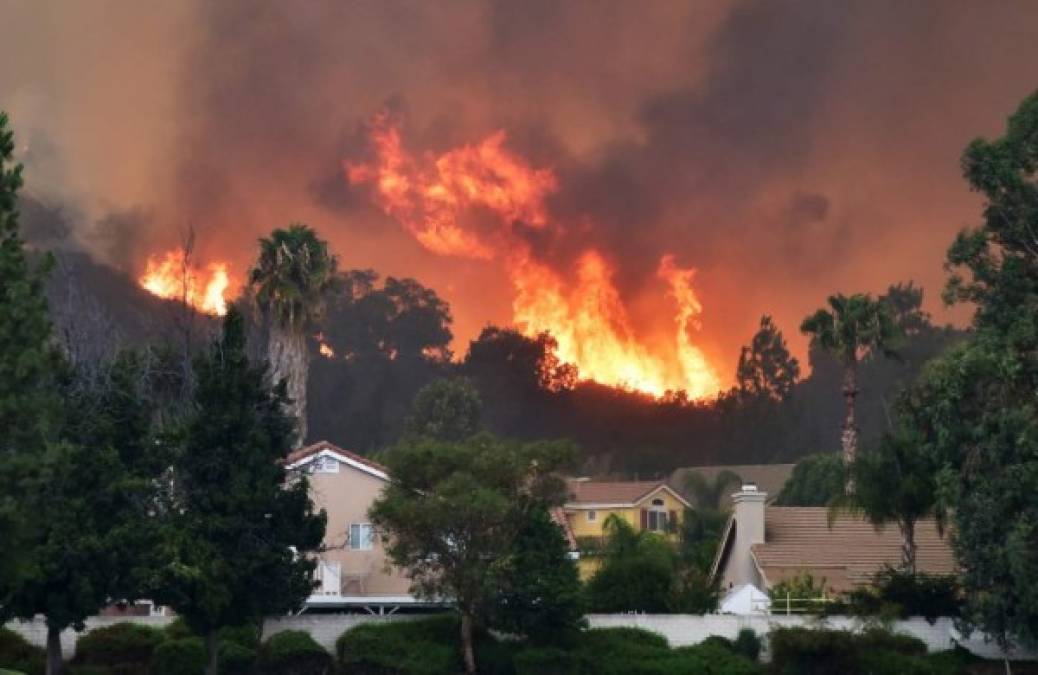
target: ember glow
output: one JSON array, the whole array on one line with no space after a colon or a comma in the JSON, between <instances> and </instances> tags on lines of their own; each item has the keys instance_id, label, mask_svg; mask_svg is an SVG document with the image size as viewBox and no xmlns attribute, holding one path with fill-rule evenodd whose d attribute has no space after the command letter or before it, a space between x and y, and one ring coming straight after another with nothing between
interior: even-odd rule
<instances>
[{"instance_id":1,"label":"ember glow","mask_svg":"<svg viewBox=\"0 0 1038 675\"><path fill-rule=\"evenodd\" d=\"M370 183L375 202L404 226L427 249L437 254L503 262L514 287L513 318L517 327L528 336L549 331L558 342L558 357L578 367L581 378L654 394L684 389L693 399L713 395L720 389L719 380L701 350L692 342L691 331L698 329L702 307L692 286L693 270L678 268L670 254L661 259L658 275L675 306L675 335L670 351L653 350L637 333L613 279L613 269L606 257L593 247L586 248L576 262L575 275L569 279L533 256L529 246L516 232L517 225L540 230L560 225L551 221L544 199L559 187L553 171L533 167L506 149L507 135L501 130L478 142L437 155L413 156L404 148L400 131L386 113L376 115L371 124L372 159L367 163L344 162L350 184ZM470 224L472 209L493 213L498 227L489 229Z\"/></svg>"},{"instance_id":2,"label":"ember glow","mask_svg":"<svg viewBox=\"0 0 1038 675\"><path fill-rule=\"evenodd\" d=\"M186 260L184 252L178 248L168 252L161 256L150 256L147 261L145 272L139 279L140 286L160 298L182 301L200 312L210 314L223 315L227 312L226 297L230 281L226 263L211 263L203 268L195 266Z\"/></svg>"}]
</instances>

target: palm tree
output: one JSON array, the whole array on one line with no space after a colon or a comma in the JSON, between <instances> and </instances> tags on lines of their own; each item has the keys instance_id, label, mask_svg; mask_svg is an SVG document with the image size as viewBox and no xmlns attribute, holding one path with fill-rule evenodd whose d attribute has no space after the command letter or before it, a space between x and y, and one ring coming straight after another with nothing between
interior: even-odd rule
<instances>
[{"instance_id":1,"label":"palm tree","mask_svg":"<svg viewBox=\"0 0 1038 675\"><path fill-rule=\"evenodd\" d=\"M801 331L811 336L811 344L830 352L840 361L844 369L842 391L845 402L845 419L841 438L845 467L853 466L857 454L858 434L855 418L855 401L857 393L857 364L864 358L878 352L886 356L897 356L893 349L901 333L887 304L876 300L867 294L855 294L849 297L838 293L827 300L832 311L822 308L806 318L801 325ZM848 493L853 492L853 478L849 477L846 488Z\"/></svg>"},{"instance_id":2,"label":"palm tree","mask_svg":"<svg viewBox=\"0 0 1038 675\"><path fill-rule=\"evenodd\" d=\"M258 261L250 273L250 283L255 290L256 300L268 319L270 329L268 353L275 382L284 381L291 401L290 410L298 420L297 445L302 444L307 435L306 392L309 364L308 337L316 331L323 314L326 296L335 283L337 263L336 257L329 254L327 243L318 238L314 230L303 224L293 223L286 229L275 229L268 238L259 239L260 251Z\"/></svg>"},{"instance_id":3,"label":"palm tree","mask_svg":"<svg viewBox=\"0 0 1038 675\"><path fill-rule=\"evenodd\" d=\"M742 481L741 477L732 471L726 469L721 471L711 480L700 473L695 471L689 471L685 478L685 485L687 492L694 496L696 509L721 511L721 504L726 491L730 485L740 485Z\"/></svg>"},{"instance_id":4,"label":"palm tree","mask_svg":"<svg viewBox=\"0 0 1038 675\"><path fill-rule=\"evenodd\" d=\"M939 535L943 535L946 513L939 505L937 479L939 467L933 457L926 452L921 436L905 426L884 435L876 449L862 454L851 468L856 488L854 493L838 497L830 504L829 519L831 523L844 512L862 516L878 529L888 524L896 524L902 536L900 571L915 575L916 569L916 524L924 518L935 516Z\"/></svg>"}]
</instances>

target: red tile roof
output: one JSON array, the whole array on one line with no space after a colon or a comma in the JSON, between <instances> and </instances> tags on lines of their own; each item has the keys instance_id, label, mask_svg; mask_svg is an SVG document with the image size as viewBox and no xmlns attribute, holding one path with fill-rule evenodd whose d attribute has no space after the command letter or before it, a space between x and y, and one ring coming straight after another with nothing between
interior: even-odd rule
<instances>
[{"instance_id":1,"label":"red tile roof","mask_svg":"<svg viewBox=\"0 0 1038 675\"><path fill-rule=\"evenodd\" d=\"M879 530L858 516L840 515L829 528L828 509L824 507L767 507L765 511L765 543L753 545L752 552L770 585L806 571L818 581L825 576L826 586L840 592L871 582L873 576L887 565L897 567L901 558L901 535L896 525L890 524ZM940 537L934 519L926 519L916 524L917 571L933 574L954 574L958 570L947 533Z\"/></svg>"},{"instance_id":2,"label":"red tile roof","mask_svg":"<svg viewBox=\"0 0 1038 675\"><path fill-rule=\"evenodd\" d=\"M661 487L669 487L665 480L649 481L604 481L571 480L566 483L570 494L569 504L633 504Z\"/></svg>"},{"instance_id":3,"label":"red tile roof","mask_svg":"<svg viewBox=\"0 0 1038 675\"><path fill-rule=\"evenodd\" d=\"M379 463L350 451L346 450L326 441L320 441L309 446L298 449L290 453L287 458L287 463L290 465L326 450L334 453L381 472L388 474L388 468Z\"/></svg>"}]
</instances>

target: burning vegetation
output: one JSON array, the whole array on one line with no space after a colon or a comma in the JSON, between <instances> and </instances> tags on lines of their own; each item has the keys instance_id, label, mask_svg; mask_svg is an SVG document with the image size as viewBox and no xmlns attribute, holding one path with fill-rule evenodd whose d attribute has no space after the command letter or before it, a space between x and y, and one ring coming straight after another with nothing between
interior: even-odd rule
<instances>
[{"instance_id":1,"label":"burning vegetation","mask_svg":"<svg viewBox=\"0 0 1038 675\"><path fill-rule=\"evenodd\" d=\"M399 222L427 249L440 255L502 262L514 287L513 318L516 325L527 337L549 332L557 341L559 359L577 366L581 378L661 396L668 391L685 390L693 399L713 395L720 389L720 381L698 346L693 342L691 331L697 329L702 307L692 285L694 270L678 268L671 253L661 257L658 276L669 288L669 296L675 304L676 334L670 349L655 349L635 331L627 309L613 280L613 267L599 249L588 246L578 258L572 279L536 258L521 231L560 228L549 216L546 199L559 185L552 170L534 167L505 148L506 134L501 130L478 142L439 154L411 155L404 146L399 127L386 112L374 116L369 130L373 157L367 162L345 161L345 171L350 184L371 184L375 203ZM476 209L484 218L472 217Z\"/></svg>"},{"instance_id":2,"label":"burning vegetation","mask_svg":"<svg viewBox=\"0 0 1038 675\"><path fill-rule=\"evenodd\" d=\"M139 279L140 286L160 298L180 301L203 313L218 315L224 315L227 310L227 297L230 281L226 263L215 262L202 267L194 265L182 249L174 249L160 256L150 256L147 261L145 270Z\"/></svg>"},{"instance_id":3,"label":"burning vegetation","mask_svg":"<svg viewBox=\"0 0 1038 675\"><path fill-rule=\"evenodd\" d=\"M502 263L513 288L512 311L515 327L529 338L548 332L556 341L559 361L576 366L580 378L658 396L683 390L691 399L712 396L720 390L721 382L694 338L703 308L693 285L694 269L678 267L672 254L661 255L657 271L660 299L673 317L674 335L646 336L637 329L614 280L614 268L608 257L595 246L584 246L570 271L563 272L535 255L527 236L531 231L553 236L567 227L552 218L546 201L560 186L552 169L535 167L508 149L506 132L500 130L473 144L463 145L439 154L412 154L405 146L399 125L388 112L381 112L369 124L370 156L367 161L344 161L346 179L353 185L370 185L375 204L404 227L424 248L438 255ZM149 258L139 285L161 298L180 300L202 312L223 315L230 291L227 263L217 262L201 267L190 262L181 251ZM329 358L335 352L322 340L319 353Z\"/></svg>"}]
</instances>

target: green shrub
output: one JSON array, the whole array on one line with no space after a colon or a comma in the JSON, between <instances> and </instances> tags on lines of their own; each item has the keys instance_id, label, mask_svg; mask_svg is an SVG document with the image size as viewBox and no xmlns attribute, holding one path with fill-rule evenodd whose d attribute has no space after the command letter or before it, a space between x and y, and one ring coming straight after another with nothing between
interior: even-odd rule
<instances>
[{"instance_id":1,"label":"green shrub","mask_svg":"<svg viewBox=\"0 0 1038 675\"><path fill-rule=\"evenodd\" d=\"M66 675L123 675L128 672L147 672L138 670L132 671L126 671L120 666L88 665L90 664L69 664L66 669Z\"/></svg>"},{"instance_id":2,"label":"green shrub","mask_svg":"<svg viewBox=\"0 0 1038 675\"><path fill-rule=\"evenodd\" d=\"M733 640L721 636L712 635L703 640L698 646L715 647L734 653L735 649Z\"/></svg>"},{"instance_id":3,"label":"green shrub","mask_svg":"<svg viewBox=\"0 0 1038 675\"><path fill-rule=\"evenodd\" d=\"M762 646L762 641L755 631L749 628L743 628L739 632L733 644L733 651L753 662L758 661Z\"/></svg>"},{"instance_id":4,"label":"green shrub","mask_svg":"<svg viewBox=\"0 0 1038 675\"><path fill-rule=\"evenodd\" d=\"M784 675L830 675L836 673L855 673L855 637L847 631L818 630L796 627L791 628L777 628L771 632L770 637L773 670Z\"/></svg>"},{"instance_id":5,"label":"green shrub","mask_svg":"<svg viewBox=\"0 0 1038 675\"><path fill-rule=\"evenodd\" d=\"M499 641L490 639L477 640L476 651L476 659L480 675L516 675L514 660L517 654L525 649L525 643L506 640Z\"/></svg>"},{"instance_id":6,"label":"green shrub","mask_svg":"<svg viewBox=\"0 0 1038 675\"><path fill-rule=\"evenodd\" d=\"M174 640L180 640L193 637L198 637L188 626L183 617L177 617L165 627L164 632L167 639Z\"/></svg>"},{"instance_id":7,"label":"green shrub","mask_svg":"<svg viewBox=\"0 0 1038 675\"><path fill-rule=\"evenodd\" d=\"M859 615L887 615L900 618L912 616L922 616L932 623L940 616L957 617L961 615L963 604L962 588L956 577L948 576L906 573L888 567L876 574L873 584L850 592L845 598L846 612Z\"/></svg>"},{"instance_id":8,"label":"green shrub","mask_svg":"<svg viewBox=\"0 0 1038 675\"><path fill-rule=\"evenodd\" d=\"M147 673L147 668L155 648L165 640L162 631L152 627L128 622L123 622L90 631L77 639L74 664L101 666L122 666L123 672L134 672Z\"/></svg>"},{"instance_id":9,"label":"green shrub","mask_svg":"<svg viewBox=\"0 0 1038 675\"><path fill-rule=\"evenodd\" d=\"M0 668L6 669L30 675L43 675L45 671L46 653L44 649L31 644L20 635L9 629L0 627Z\"/></svg>"},{"instance_id":10,"label":"green shrub","mask_svg":"<svg viewBox=\"0 0 1038 675\"><path fill-rule=\"evenodd\" d=\"M336 642L336 654L338 662L350 675L435 675L458 672L461 668L458 619L452 614L413 621L398 621L374 624L361 624L346 631Z\"/></svg>"},{"instance_id":11,"label":"green shrub","mask_svg":"<svg viewBox=\"0 0 1038 675\"><path fill-rule=\"evenodd\" d=\"M248 624L240 626L229 626L219 629L217 636L220 643L227 642L236 644L248 650L254 651L258 650L261 640L262 627L254 624Z\"/></svg>"},{"instance_id":12,"label":"green shrub","mask_svg":"<svg viewBox=\"0 0 1038 675\"><path fill-rule=\"evenodd\" d=\"M180 639L168 639L156 647L152 657L150 675L199 675L205 668L207 661L207 655L204 641L198 637L189 637Z\"/></svg>"},{"instance_id":13,"label":"green shrub","mask_svg":"<svg viewBox=\"0 0 1038 675\"><path fill-rule=\"evenodd\" d=\"M879 629L870 629L860 634L830 630L812 630L804 628L780 628L771 632L772 665L775 672L783 674L808 675L827 675L834 672L843 675L940 675L957 672L946 668L950 660L932 660L926 653L926 644L916 638Z\"/></svg>"},{"instance_id":14,"label":"green shrub","mask_svg":"<svg viewBox=\"0 0 1038 675\"><path fill-rule=\"evenodd\" d=\"M255 667L257 658L257 652L232 641L221 641L218 646L218 656L219 672L223 675L251 675Z\"/></svg>"},{"instance_id":15,"label":"green shrub","mask_svg":"<svg viewBox=\"0 0 1038 675\"><path fill-rule=\"evenodd\" d=\"M66 675L116 675L116 671L111 667L107 666L82 664L84 665L69 664L66 669ZM0 671L1 674L6 671Z\"/></svg>"},{"instance_id":16,"label":"green shrub","mask_svg":"<svg viewBox=\"0 0 1038 675\"><path fill-rule=\"evenodd\" d=\"M324 675L330 671L332 658L307 632L290 630L274 634L261 647L258 660L258 671L266 675Z\"/></svg>"},{"instance_id":17,"label":"green shrub","mask_svg":"<svg viewBox=\"0 0 1038 675\"><path fill-rule=\"evenodd\" d=\"M927 654L927 646L923 641L915 637L882 629L874 628L865 631L856 637L860 649L865 651L886 650L910 656L919 656Z\"/></svg>"},{"instance_id":18,"label":"green shrub","mask_svg":"<svg viewBox=\"0 0 1038 675\"><path fill-rule=\"evenodd\" d=\"M581 668L579 656L573 652L556 648L543 647L527 649L516 655L514 662L516 675L575 675L582 672L588 672Z\"/></svg>"}]
</instances>

